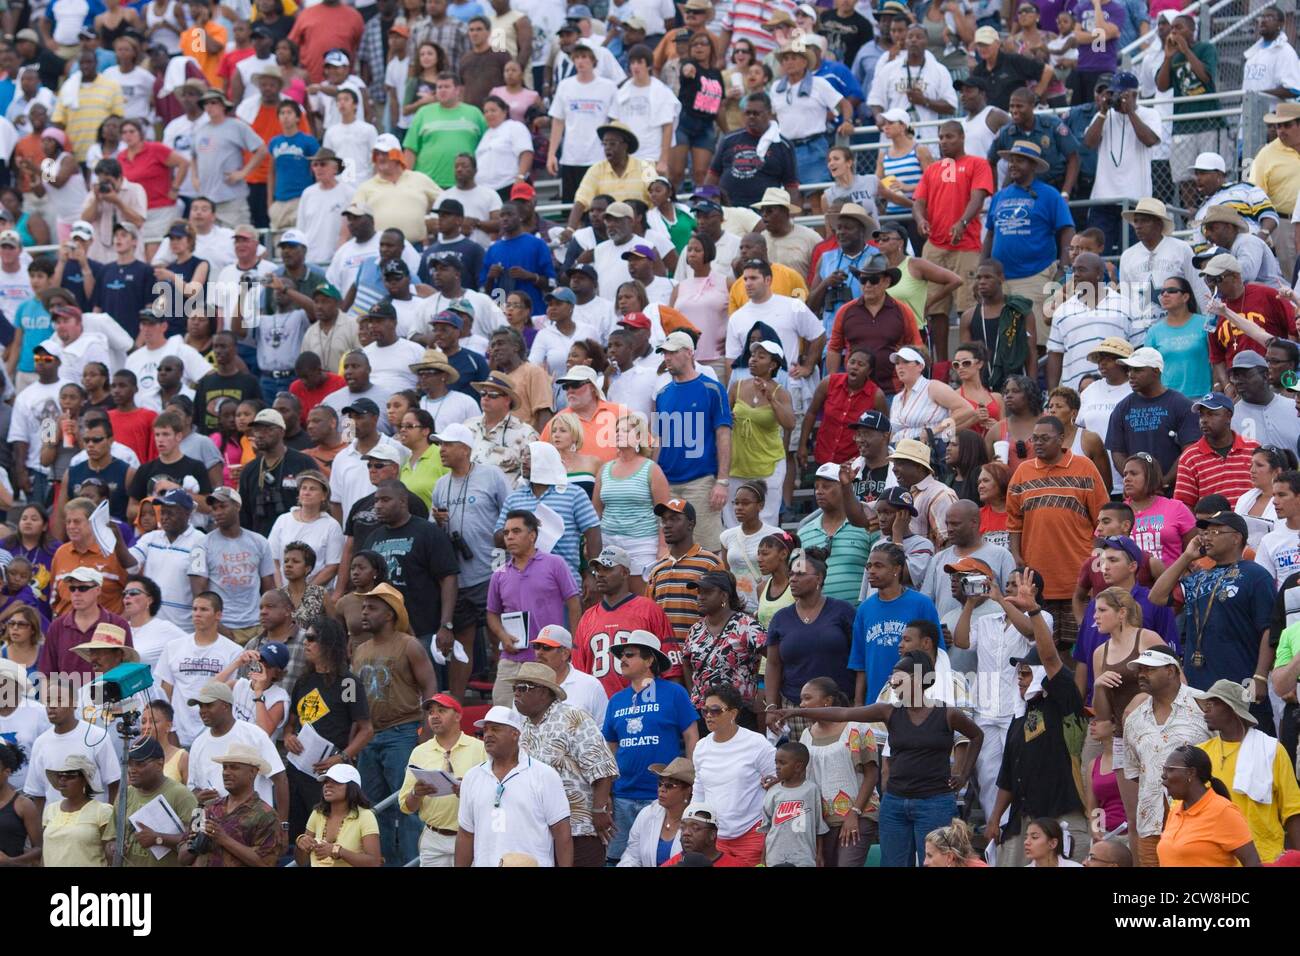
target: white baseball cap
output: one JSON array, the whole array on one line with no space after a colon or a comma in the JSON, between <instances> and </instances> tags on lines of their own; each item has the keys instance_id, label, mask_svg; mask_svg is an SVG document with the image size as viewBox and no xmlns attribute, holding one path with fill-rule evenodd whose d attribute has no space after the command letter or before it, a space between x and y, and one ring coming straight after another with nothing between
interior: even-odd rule
<instances>
[{"instance_id":1,"label":"white baseball cap","mask_svg":"<svg viewBox=\"0 0 1300 956\"><path fill-rule=\"evenodd\" d=\"M1152 368L1163 371L1164 365L1163 355L1156 349L1149 347L1144 347L1135 350L1130 356L1117 359L1119 364L1128 368Z\"/></svg>"},{"instance_id":2,"label":"white baseball cap","mask_svg":"<svg viewBox=\"0 0 1300 956\"><path fill-rule=\"evenodd\" d=\"M686 332L678 330L669 334L656 350L660 353L675 352L686 349L695 350L695 342Z\"/></svg>"},{"instance_id":3,"label":"white baseball cap","mask_svg":"<svg viewBox=\"0 0 1300 956\"><path fill-rule=\"evenodd\" d=\"M432 435L431 439L434 444L459 443L472 447L475 442L473 434L468 427L461 423L454 423L449 425L441 431Z\"/></svg>"},{"instance_id":4,"label":"white baseball cap","mask_svg":"<svg viewBox=\"0 0 1300 956\"><path fill-rule=\"evenodd\" d=\"M517 710L498 705L491 707L484 717L474 723L475 727L481 729L488 723L502 724L512 727L521 733L524 728L523 717Z\"/></svg>"},{"instance_id":5,"label":"white baseball cap","mask_svg":"<svg viewBox=\"0 0 1300 956\"><path fill-rule=\"evenodd\" d=\"M1226 173L1226 164L1224 158L1216 153L1206 152L1202 152L1197 155L1192 168L1195 170L1210 171L1217 171Z\"/></svg>"}]
</instances>

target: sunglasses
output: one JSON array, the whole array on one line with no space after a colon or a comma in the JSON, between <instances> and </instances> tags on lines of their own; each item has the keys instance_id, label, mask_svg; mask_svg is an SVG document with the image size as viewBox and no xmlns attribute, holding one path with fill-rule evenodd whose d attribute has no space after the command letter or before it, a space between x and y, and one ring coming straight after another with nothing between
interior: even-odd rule
<instances>
[{"instance_id":1,"label":"sunglasses","mask_svg":"<svg viewBox=\"0 0 1300 956\"><path fill-rule=\"evenodd\" d=\"M1203 275L1202 278L1207 286L1218 286L1222 281L1223 277L1221 276Z\"/></svg>"},{"instance_id":2,"label":"sunglasses","mask_svg":"<svg viewBox=\"0 0 1300 956\"><path fill-rule=\"evenodd\" d=\"M98 585L88 584L69 584L68 587L69 591L79 593L89 592L99 586Z\"/></svg>"},{"instance_id":3,"label":"sunglasses","mask_svg":"<svg viewBox=\"0 0 1300 956\"><path fill-rule=\"evenodd\" d=\"M578 389L588 383L581 383L567 382L562 384L562 389L567 392Z\"/></svg>"},{"instance_id":4,"label":"sunglasses","mask_svg":"<svg viewBox=\"0 0 1300 956\"><path fill-rule=\"evenodd\" d=\"M52 356L37 355L32 357L36 364L49 364L58 360Z\"/></svg>"},{"instance_id":5,"label":"sunglasses","mask_svg":"<svg viewBox=\"0 0 1300 956\"><path fill-rule=\"evenodd\" d=\"M515 682L513 690L515 694L526 693L533 690L538 689L541 685L524 682Z\"/></svg>"},{"instance_id":6,"label":"sunglasses","mask_svg":"<svg viewBox=\"0 0 1300 956\"><path fill-rule=\"evenodd\" d=\"M882 275L868 275L864 276L860 276L860 282L867 285L877 285L886 282L889 277Z\"/></svg>"},{"instance_id":7,"label":"sunglasses","mask_svg":"<svg viewBox=\"0 0 1300 956\"><path fill-rule=\"evenodd\" d=\"M1178 287L1166 287L1159 290L1159 295L1187 294L1184 290Z\"/></svg>"},{"instance_id":8,"label":"sunglasses","mask_svg":"<svg viewBox=\"0 0 1300 956\"><path fill-rule=\"evenodd\" d=\"M952 365L958 368L965 368L975 365L975 359L965 359L963 360L953 360Z\"/></svg>"},{"instance_id":9,"label":"sunglasses","mask_svg":"<svg viewBox=\"0 0 1300 956\"><path fill-rule=\"evenodd\" d=\"M702 712L707 715L715 717L727 712L729 708L718 706L704 707Z\"/></svg>"},{"instance_id":10,"label":"sunglasses","mask_svg":"<svg viewBox=\"0 0 1300 956\"><path fill-rule=\"evenodd\" d=\"M132 597L141 596L145 594L144 590L132 588L123 592L123 597Z\"/></svg>"},{"instance_id":11,"label":"sunglasses","mask_svg":"<svg viewBox=\"0 0 1300 956\"><path fill-rule=\"evenodd\" d=\"M658 789L676 789L683 788L686 786L683 782L671 779L661 778L658 783Z\"/></svg>"},{"instance_id":12,"label":"sunglasses","mask_svg":"<svg viewBox=\"0 0 1300 956\"><path fill-rule=\"evenodd\" d=\"M392 462L382 461L367 461L365 466L369 469L379 469L388 466Z\"/></svg>"}]
</instances>

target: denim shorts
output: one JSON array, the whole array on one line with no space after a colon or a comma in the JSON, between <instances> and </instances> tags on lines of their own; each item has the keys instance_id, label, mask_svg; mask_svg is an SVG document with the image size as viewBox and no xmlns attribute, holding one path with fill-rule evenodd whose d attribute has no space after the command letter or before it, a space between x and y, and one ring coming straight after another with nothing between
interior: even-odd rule
<instances>
[{"instance_id":1,"label":"denim shorts","mask_svg":"<svg viewBox=\"0 0 1300 956\"><path fill-rule=\"evenodd\" d=\"M683 111L680 115L674 141L676 146L687 146L712 152L716 145L718 138L717 126L713 120L703 120Z\"/></svg>"}]
</instances>

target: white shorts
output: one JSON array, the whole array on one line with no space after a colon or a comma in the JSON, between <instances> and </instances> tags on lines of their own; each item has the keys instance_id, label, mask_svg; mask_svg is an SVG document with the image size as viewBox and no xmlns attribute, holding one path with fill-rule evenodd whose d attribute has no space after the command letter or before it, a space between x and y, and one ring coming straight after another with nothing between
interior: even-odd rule
<instances>
[{"instance_id":1,"label":"white shorts","mask_svg":"<svg viewBox=\"0 0 1300 956\"><path fill-rule=\"evenodd\" d=\"M610 534L602 532L602 542L606 545L611 545L623 548L628 554L632 565L630 573L644 578L645 574L659 559L659 540L657 535L653 538L643 538Z\"/></svg>"}]
</instances>

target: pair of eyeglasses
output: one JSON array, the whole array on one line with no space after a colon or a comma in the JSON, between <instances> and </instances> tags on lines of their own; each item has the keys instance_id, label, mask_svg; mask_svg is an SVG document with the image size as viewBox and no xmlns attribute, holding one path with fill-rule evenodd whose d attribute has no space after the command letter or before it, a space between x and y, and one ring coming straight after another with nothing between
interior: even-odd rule
<instances>
[{"instance_id":1,"label":"pair of eyeglasses","mask_svg":"<svg viewBox=\"0 0 1300 956\"><path fill-rule=\"evenodd\" d=\"M526 682L516 682L513 687L514 694L525 693L534 690L542 685L539 685Z\"/></svg>"},{"instance_id":2,"label":"pair of eyeglasses","mask_svg":"<svg viewBox=\"0 0 1300 956\"><path fill-rule=\"evenodd\" d=\"M665 778L661 778L658 783L658 789L676 789L684 787L686 785L680 781Z\"/></svg>"},{"instance_id":3,"label":"pair of eyeglasses","mask_svg":"<svg viewBox=\"0 0 1300 956\"><path fill-rule=\"evenodd\" d=\"M365 466L369 469L379 469L387 466L391 462L383 461L367 461Z\"/></svg>"},{"instance_id":4,"label":"pair of eyeglasses","mask_svg":"<svg viewBox=\"0 0 1300 956\"><path fill-rule=\"evenodd\" d=\"M141 589L134 588L123 591L123 597L135 597L144 595L146 593Z\"/></svg>"},{"instance_id":5,"label":"pair of eyeglasses","mask_svg":"<svg viewBox=\"0 0 1300 956\"><path fill-rule=\"evenodd\" d=\"M415 429L425 427L416 423L402 423L398 425L399 430Z\"/></svg>"},{"instance_id":6,"label":"pair of eyeglasses","mask_svg":"<svg viewBox=\"0 0 1300 956\"><path fill-rule=\"evenodd\" d=\"M858 280L864 285L877 285L888 280L890 276L859 276Z\"/></svg>"},{"instance_id":7,"label":"pair of eyeglasses","mask_svg":"<svg viewBox=\"0 0 1300 956\"><path fill-rule=\"evenodd\" d=\"M1030 442L1035 445L1042 444L1060 437L1054 433L1050 434L1031 434L1030 438Z\"/></svg>"}]
</instances>

